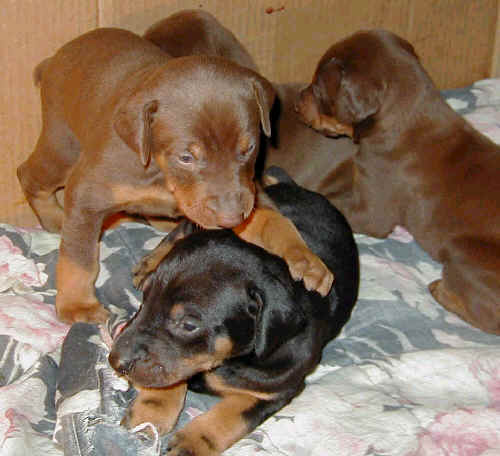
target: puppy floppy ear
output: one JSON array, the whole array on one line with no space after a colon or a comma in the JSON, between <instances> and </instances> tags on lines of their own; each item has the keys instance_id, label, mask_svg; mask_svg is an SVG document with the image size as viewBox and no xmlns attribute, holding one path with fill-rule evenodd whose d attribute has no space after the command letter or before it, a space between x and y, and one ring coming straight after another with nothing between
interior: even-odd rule
<instances>
[{"instance_id":1,"label":"puppy floppy ear","mask_svg":"<svg viewBox=\"0 0 500 456\"><path fill-rule=\"evenodd\" d=\"M353 141L358 142L363 133L373 125L374 121L374 116L380 108L381 90L382 85L369 76L369 72L363 72L356 68L347 67L343 68L336 100L336 112L338 120L342 122L351 124L353 127Z\"/></svg>"},{"instance_id":2,"label":"puppy floppy ear","mask_svg":"<svg viewBox=\"0 0 500 456\"><path fill-rule=\"evenodd\" d=\"M353 127L352 137L356 143L363 131L370 127L373 121L373 115L380 109L380 95L381 85L371 78L368 72L361 71L351 63L346 64L337 58L334 57L322 65L317 77L317 91L316 95L322 102L324 109L329 110L324 105L329 105L330 112L340 124Z\"/></svg>"},{"instance_id":3,"label":"puppy floppy ear","mask_svg":"<svg viewBox=\"0 0 500 456\"><path fill-rule=\"evenodd\" d=\"M152 153L152 128L153 114L157 111L159 102L156 99L143 104L131 101L124 104L115 115L114 124L114 129L125 143L132 149L137 152L144 167L148 166L150 162Z\"/></svg>"},{"instance_id":4,"label":"puppy floppy ear","mask_svg":"<svg viewBox=\"0 0 500 456\"><path fill-rule=\"evenodd\" d=\"M270 112L274 102L275 96L275 92L271 84L263 78L259 77L253 80L252 83L254 94L259 110L260 119L262 128L267 137L271 137L271 129Z\"/></svg>"},{"instance_id":5,"label":"puppy floppy ear","mask_svg":"<svg viewBox=\"0 0 500 456\"><path fill-rule=\"evenodd\" d=\"M259 310L256 324L255 341L255 353L258 359L265 359L281 345L299 332L304 326L306 322L306 318L302 308L295 300L291 291L276 277L271 276L263 283L258 284L265 287L254 290L255 299L258 304Z\"/></svg>"},{"instance_id":6,"label":"puppy floppy ear","mask_svg":"<svg viewBox=\"0 0 500 456\"><path fill-rule=\"evenodd\" d=\"M378 86L365 75L357 73L352 73L346 72L341 79L340 84L337 101L337 109L338 117L348 119L355 125L366 120L369 117L377 112L380 106L378 95L379 90Z\"/></svg>"}]
</instances>

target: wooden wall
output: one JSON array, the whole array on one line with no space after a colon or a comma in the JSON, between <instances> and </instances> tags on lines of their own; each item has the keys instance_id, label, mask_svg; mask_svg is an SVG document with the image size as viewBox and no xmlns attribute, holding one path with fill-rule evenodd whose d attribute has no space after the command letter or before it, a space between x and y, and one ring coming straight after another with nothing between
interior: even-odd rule
<instances>
[{"instance_id":1,"label":"wooden wall","mask_svg":"<svg viewBox=\"0 0 500 456\"><path fill-rule=\"evenodd\" d=\"M0 83L0 138L3 155L0 176L0 221L28 227L38 224L21 192L15 173L17 167L33 149L40 129L40 112L38 91L32 83L32 70L37 63L51 54L65 42L82 33L99 26L117 26L141 33L151 24L175 11L186 8L201 8L211 12L237 35L255 58L264 76L275 82L309 81L318 59L331 44L359 29L374 28L387 28L405 37L412 42L429 72L439 86L449 88L467 85L478 79L500 75L500 41L499 20L500 0L221 0L0 0L2 15L0 22L0 60L3 71Z\"/></svg>"}]
</instances>

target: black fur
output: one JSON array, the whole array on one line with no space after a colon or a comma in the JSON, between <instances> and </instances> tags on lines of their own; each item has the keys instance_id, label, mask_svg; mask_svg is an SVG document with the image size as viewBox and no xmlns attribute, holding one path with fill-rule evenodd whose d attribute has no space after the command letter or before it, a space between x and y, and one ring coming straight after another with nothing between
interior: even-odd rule
<instances>
[{"instance_id":1,"label":"black fur","mask_svg":"<svg viewBox=\"0 0 500 456\"><path fill-rule=\"evenodd\" d=\"M284 215L292 220L313 252L320 256L336 277L328 297L323 298L316 291L307 291L302 283L293 280L284 261L256 246L244 242L230 230L198 231L177 242L166 258L147 281L144 292L144 302L139 312L115 341L110 360L115 368L128 376L132 381L146 387L159 387L190 378L190 386L196 390L210 389L203 368L193 364L188 372L182 363L202 353L216 355L216 341L223 339L231 341L231 351L209 371L230 388L244 390L258 397L269 397L243 413L249 431L288 402L303 389L305 378L320 360L323 347L338 334L349 318L357 298L359 277L358 253L350 227L341 213L322 196L299 187L280 168L271 168L264 173L280 182L264 189ZM160 375L151 367L159 364L168 375ZM225 392L211 389L216 394Z\"/></svg>"}]
</instances>

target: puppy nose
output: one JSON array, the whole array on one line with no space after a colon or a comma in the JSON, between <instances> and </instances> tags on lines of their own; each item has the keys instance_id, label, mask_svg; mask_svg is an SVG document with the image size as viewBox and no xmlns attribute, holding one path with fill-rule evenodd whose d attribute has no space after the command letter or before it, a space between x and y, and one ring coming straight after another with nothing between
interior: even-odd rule
<instances>
[{"instance_id":1,"label":"puppy nose","mask_svg":"<svg viewBox=\"0 0 500 456\"><path fill-rule=\"evenodd\" d=\"M233 228L239 225L243 222L244 218L244 214L242 212L241 214L231 215L222 214L217 216L217 225L222 228Z\"/></svg>"},{"instance_id":2,"label":"puppy nose","mask_svg":"<svg viewBox=\"0 0 500 456\"><path fill-rule=\"evenodd\" d=\"M206 203L206 207L215 214L216 222L219 227L224 228L232 228L242 223L245 217L243 202L244 198L241 193L227 193L219 196L213 196L207 199Z\"/></svg>"},{"instance_id":3,"label":"puppy nose","mask_svg":"<svg viewBox=\"0 0 500 456\"><path fill-rule=\"evenodd\" d=\"M134 363L133 359L121 356L118 351L112 350L108 357L108 360L113 369L122 375L128 375L132 369Z\"/></svg>"}]
</instances>

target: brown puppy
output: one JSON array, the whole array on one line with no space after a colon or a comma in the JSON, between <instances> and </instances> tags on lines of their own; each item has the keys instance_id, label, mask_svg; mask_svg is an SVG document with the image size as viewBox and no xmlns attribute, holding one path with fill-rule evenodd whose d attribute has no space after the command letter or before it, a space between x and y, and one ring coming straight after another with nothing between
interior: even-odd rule
<instances>
[{"instance_id":1,"label":"brown puppy","mask_svg":"<svg viewBox=\"0 0 500 456\"><path fill-rule=\"evenodd\" d=\"M349 138L343 138L333 141L310 129L300 120L295 111L295 102L303 85L274 85L277 95L271 118L272 141L262 143L256 171L259 178L265 168L275 165L282 167L300 185L324 195L331 200L344 194L346 187L352 184L352 157L357 148ZM162 50L178 57L194 54L219 56L251 69L257 68L252 58L236 37L213 16L207 12L196 10L183 10L155 23L145 32L144 37L159 46ZM157 266L171 248L171 244L167 242L161 244L136 267L134 281L136 285L140 285L148 274L155 270ZM306 275L306 287L311 288L308 277ZM324 294L325 286L319 291ZM179 238L184 235L179 231ZM309 159L312 154L315 160Z\"/></svg>"},{"instance_id":2,"label":"brown puppy","mask_svg":"<svg viewBox=\"0 0 500 456\"><path fill-rule=\"evenodd\" d=\"M225 27L213 16L209 13L201 10L182 10L152 25L142 37L152 42L173 57L179 57L191 55L209 55L222 57L254 71L258 71L257 66L248 52L229 29Z\"/></svg>"},{"instance_id":3,"label":"brown puppy","mask_svg":"<svg viewBox=\"0 0 500 456\"><path fill-rule=\"evenodd\" d=\"M320 193L328 198L330 202L336 201L344 196L352 186L353 174L353 164L352 159L358 148L350 138L344 137L333 139L323 135L305 125L295 111L295 104L305 84L291 84L283 85L275 84L276 98L271 115L272 135L270 139L261 150L257 166L258 174L272 165L282 167L300 185L310 190Z\"/></svg>"},{"instance_id":4,"label":"brown puppy","mask_svg":"<svg viewBox=\"0 0 500 456\"><path fill-rule=\"evenodd\" d=\"M334 200L356 231L380 237L386 236L396 224L406 227L427 252L444 266L442 279L430 284L430 291L439 303L473 325L485 331L500 334L500 147L475 130L448 106L421 65L411 44L387 31L359 32L332 46L320 60L311 85L303 91L297 107L306 122L314 128L329 135L350 134L359 145L359 151L354 158L354 177L351 191L342 198Z\"/></svg>"},{"instance_id":5,"label":"brown puppy","mask_svg":"<svg viewBox=\"0 0 500 456\"><path fill-rule=\"evenodd\" d=\"M295 102L305 84L284 85L274 84L277 95L271 118L272 136L270 143L265 145L265 150L261 150L258 166L259 175L266 167L276 165L282 167L300 185L331 198L342 195L346 186L352 182L352 164L350 160L357 148L349 138L340 138L335 142L308 128L295 113ZM143 37L154 43L171 55L178 57L190 55L210 55L223 57L250 69L257 71L257 66L247 51L230 30L226 28L211 14L198 10L183 10L153 24L145 33Z\"/></svg>"},{"instance_id":6,"label":"brown puppy","mask_svg":"<svg viewBox=\"0 0 500 456\"><path fill-rule=\"evenodd\" d=\"M292 223L259 201L262 209L253 212L255 189L253 178L261 124L265 133L270 135L269 112L275 93L268 82L254 72L217 57L195 56L174 59L153 44L128 31L116 29L99 29L81 36L62 47L54 56L41 63L35 71L35 79L41 86L43 129L34 152L18 169L19 179L29 202L45 228L51 231L63 230L57 272L57 289L56 308L60 319L69 322L82 321L103 322L107 317L107 312L96 299L93 286L98 272L98 242L104 219L118 211L173 217L185 215L204 228L233 227L247 221L239 231L243 238L269 249L286 260L295 278L304 277L307 286L326 294L331 285L332 276L322 262L310 252ZM56 200L55 191L65 186L64 212Z\"/></svg>"}]
</instances>

